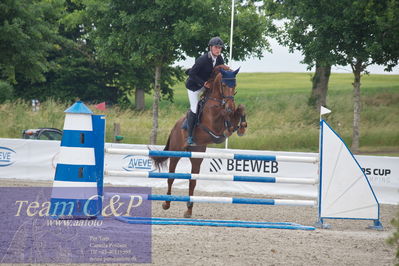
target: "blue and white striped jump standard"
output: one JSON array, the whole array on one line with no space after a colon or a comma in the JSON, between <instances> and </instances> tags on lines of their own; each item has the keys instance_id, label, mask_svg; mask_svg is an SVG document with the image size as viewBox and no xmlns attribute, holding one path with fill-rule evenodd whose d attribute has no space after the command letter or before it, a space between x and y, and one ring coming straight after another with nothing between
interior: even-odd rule
<instances>
[{"instance_id":1,"label":"blue and white striped jump standard","mask_svg":"<svg viewBox=\"0 0 399 266\"><path fill-rule=\"evenodd\" d=\"M197 158L203 158L224 159L247 160L277 161L292 162L318 163L318 157L311 157L289 156L282 156L264 155L244 154L222 153L185 152L183 151L164 151L150 150L128 149L106 148L105 152L110 154L133 155L138 155L156 157L174 157Z\"/></svg>"},{"instance_id":2,"label":"blue and white striped jump standard","mask_svg":"<svg viewBox=\"0 0 399 266\"><path fill-rule=\"evenodd\" d=\"M200 174L178 173L169 173L147 172L136 172L118 171L106 170L104 173L109 176L119 176L139 178L162 178L173 179L200 180L223 181L250 182L273 183L305 184L317 184L318 180L314 178L297 178L277 177L255 176L240 176L225 174Z\"/></svg>"},{"instance_id":3,"label":"blue and white striped jump standard","mask_svg":"<svg viewBox=\"0 0 399 266\"><path fill-rule=\"evenodd\" d=\"M223 220L206 220L200 219L166 218L142 217L115 216L115 218L120 221L131 224L140 224L163 225L180 225L203 226L230 227L253 228L261 228L282 229L305 230L315 230L315 227L301 225L296 223L285 223L261 222L245 221Z\"/></svg>"},{"instance_id":4,"label":"blue and white striped jump standard","mask_svg":"<svg viewBox=\"0 0 399 266\"><path fill-rule=\"evenodd\" d=\"M312 200L297 200L275 199L244 198L226 197L218 197L196 196L186 196L168 195L146 194L142 194L132 195L125 193L105 193L105 196L111 197L116 196L122 197L139 196L145 200L158 201L177 201L182 202L205 203L216 203L239 204L267 205L273 205L296 206L307 206L316 207L316 201Z\"/></svg>"}]
</instances>

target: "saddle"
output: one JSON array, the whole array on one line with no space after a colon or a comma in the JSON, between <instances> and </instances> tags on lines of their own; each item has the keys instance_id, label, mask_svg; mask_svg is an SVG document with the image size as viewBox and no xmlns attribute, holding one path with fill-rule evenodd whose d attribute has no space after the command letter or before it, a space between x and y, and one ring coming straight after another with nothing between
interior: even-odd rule
<instances>
[{"instance_id":1,"label":"saddle","mask_svg":"<svg viewBox=\"0 0 399 266\"><path fill-rule=\"evenodd\" d=\"M224 142L226 138L224 135L220 136L215 134L209 129L201 124L201 120L206 101L206 97L202 97L198 103L197 108L197 110L196 115L197 113L195 127L197 126L199 127L206 132L211 136L213 142L217 144ZM188 124L186 116L181 127L182 129L187 130L188 128Z\"/></svg>"},{"instance_id":2,"label":"saddle","mask_svg":"<svg viewBox=\"0 0 399 266\"><path fill-rule=\"evenodd\" d=\"M198 103L197 107L196 118L196 122L194 126L196 126L200 124L202 115L206 100L205 97L201 97L201 98ZM187 118L185 116L184 122L183 120L182 127L180 128L187 130L188 126Z\"/></svg>"}]
</instances>

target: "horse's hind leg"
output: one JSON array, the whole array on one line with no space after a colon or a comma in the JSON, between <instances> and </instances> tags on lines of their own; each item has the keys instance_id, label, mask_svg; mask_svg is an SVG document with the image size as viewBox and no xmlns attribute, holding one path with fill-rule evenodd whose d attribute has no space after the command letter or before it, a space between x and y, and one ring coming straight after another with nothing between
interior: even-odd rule
<instances>
[{"instance_id":1,"label":"horse's hind leg","mask_svg":"<svg viewBox=\"0 0 399 266\"><path fill-rule=\"evenodd\" d=\"M175 179L168 179L167 181L168 185L168 189L166 194L169 195L171 195L171 190L174 180ZM162 203L162 207L165 211L166 210L170 208L170 203L172 202L168 201L166 201Z\"/></svg>"},{"instance_id":2,"label":"horse's hind leg","mask_svg":"<svg viewBox=\"0 0 399 266\"><path fill-rule=\"evenodd\" d=\"M171 159L170 157L169 168L169 173L175 173L175 171L177 164L180 159L181 158L172 157ZM168 186L167 195L171 195L173 182L174 182L174 179L168 179L167 182ZM170 207L170 201L166 201L162 204L162 208L165 210L169 209Z\"/></svg>"},{"instance_id":3,"label":"horse's hind leg","mask_svg":"<svg viewBox=\"0 0 399 266\"><path fill-rule=\"evenodd\" d=\"M190 159L192 165L192 169L191 173L194 174L198 174L200 171L200 167L203 160L204 159L192 159L194 158ZM187 210L184 214L184 217L187 218L191 218L192 214L192 211L194 203L192 202L187 202ZM190 179L189 182L189 196L193 196L196 185L197 180Z\"/></svg>"}]
</instances>

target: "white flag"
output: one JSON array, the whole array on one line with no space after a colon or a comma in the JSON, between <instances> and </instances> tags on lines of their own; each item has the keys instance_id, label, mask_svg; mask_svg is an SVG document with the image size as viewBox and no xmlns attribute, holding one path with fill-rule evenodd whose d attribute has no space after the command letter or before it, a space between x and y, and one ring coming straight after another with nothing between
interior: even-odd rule
<instances>
[{"instance_id":1,"label":"white flag","mask_svg":"<svg viewBox=\"0 0 399 266\"><path fill-rule=\"evenodd\" d=\"M321 115L327 114L332 112L331 111L331 110L328 109L322 106L321 107L320 111Z\"/></svg>"}]
</instances>

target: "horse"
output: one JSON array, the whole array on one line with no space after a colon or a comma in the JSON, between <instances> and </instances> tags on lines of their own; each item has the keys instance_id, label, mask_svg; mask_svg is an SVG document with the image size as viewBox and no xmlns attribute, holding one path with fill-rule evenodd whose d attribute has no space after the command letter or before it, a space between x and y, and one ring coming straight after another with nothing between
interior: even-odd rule
<instances>
[{"instance_id":1,"label":"horse","mask_svg":"<svg viewBox=\"0 0 399 266\"><path fill-rule=\"evenodd\" d=\"M182 151L205 152L207 145L214 143L222 143L236 131L239 136L243 136L247 127L245 109L244 105L235 106L234 97L236 93L236 79L239 69L232 71L227 65L220 65L215 67L207 84L211 85L206 89L199 104L199 110L196 114L200 116L194 129L193 134L196 146L187 146L186 139L188 135L185 125L186 116L181 117L175 124L170 133L164 151ZM203 158L190 158L192 167L191 174L199 174ZM160 169L169 157L151 157L157 169ZM169 173L175 173L176 166L181 158L177 157L171 157L169 165ZM192 217L193 202L187 202L187 210L184 214L185 219ZM189 196L193 196L196 184L196 180L189 179ZM174 179L168 179L168 184L167 195L171 195ZM170 208L170 201L165 201L162 206L165 211Z\"/></svg>"}]
</instances>

